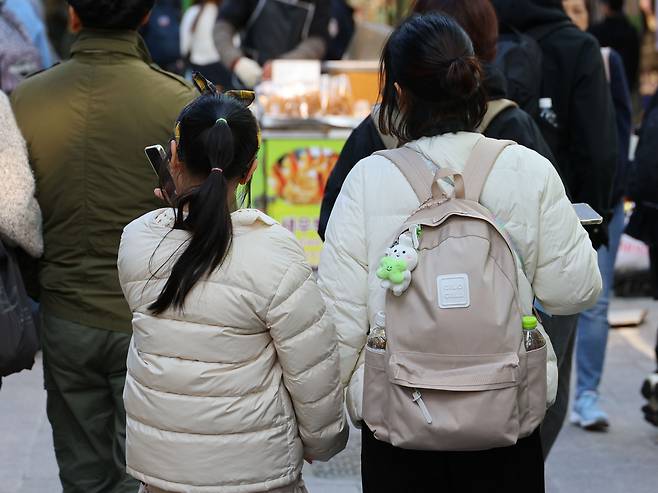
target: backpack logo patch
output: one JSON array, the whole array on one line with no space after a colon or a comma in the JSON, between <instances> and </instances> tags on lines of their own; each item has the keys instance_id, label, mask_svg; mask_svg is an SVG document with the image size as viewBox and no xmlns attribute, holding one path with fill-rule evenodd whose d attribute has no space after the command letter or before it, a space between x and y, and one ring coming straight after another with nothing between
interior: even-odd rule
<instances>
[{"instance_id":1,"label":"backpack logo patch","mask_svg":"<svg viewBox=\"0 0 658 493\"><path fill-rule=\"evenodd\" d=\"M445 309L466 308L470 306L470 298L469 279L467 274L452 274L450 275L442 275L437 277L438 304L441 309Z\"/></svg>"}]
</instances>

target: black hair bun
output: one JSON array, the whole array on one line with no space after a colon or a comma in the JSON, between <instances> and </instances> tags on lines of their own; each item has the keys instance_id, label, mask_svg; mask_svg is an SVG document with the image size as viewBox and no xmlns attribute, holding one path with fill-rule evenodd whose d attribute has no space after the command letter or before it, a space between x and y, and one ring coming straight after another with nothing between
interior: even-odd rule
<instances>
[{"instance_id":1,"label":"black hair bun","mask_svg":"<svg viewBox=\"0 0 658 493\"><path fill-rule=\"evenodd\" d=\"M451 62L446 73L446 85L453 96L463 99L469 99L480 89L482 82L482 71L481 66L475 56L463 56L455 59Z\"/></svg>"}]
</instances>

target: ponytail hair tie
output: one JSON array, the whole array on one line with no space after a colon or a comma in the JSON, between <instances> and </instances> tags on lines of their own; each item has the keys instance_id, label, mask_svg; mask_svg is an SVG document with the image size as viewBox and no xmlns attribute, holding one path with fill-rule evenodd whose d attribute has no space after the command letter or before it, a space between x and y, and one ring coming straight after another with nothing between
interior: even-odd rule
<instances>
[{"instance_id":1,"label":"ponytail hair tie","mask_svg":"<svg viewBox=\"0 0 658 493\"><path fill-rule=\"evenodd\" d=\"M223 173L223 169L221 168L212 168L211 171L211 173L216 172L224 174Z\"/></svg>"},{"instance_id":2,"label":"ponytail hair tie","mask_svg":"<svg viewBox=\"0 0 658 493\"><path fill-rule=\"evenodd\" d=\"M222 123L226 124L228 127L228 123L226 119L222 117L220 117L215 121L215 125Z\"/></svg>"}]
</instances>

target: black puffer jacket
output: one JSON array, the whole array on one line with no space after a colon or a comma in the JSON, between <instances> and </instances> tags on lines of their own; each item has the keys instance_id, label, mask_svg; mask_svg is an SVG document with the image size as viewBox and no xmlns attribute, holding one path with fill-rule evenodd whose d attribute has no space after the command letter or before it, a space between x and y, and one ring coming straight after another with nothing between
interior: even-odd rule
<instances>
[{"instance_id":1,"label":"black puffer jacket","mask_svg":"<svg viewBox=\"0 0 658 493\"><path fill-rule=\"evenodd\" d=\"M543 71L541 97L551 97L560 128L556 129L540 121L540 127L556 158L566 185L574 202L586 202L604 216L610 214L612 183L616 165L617 145L614 110L598 43L594 37L581 31L574 25L568 25L552 32L540 41L543 54ZM558 23L568 19L562 8L561 0L492 0L500 21L501 33L513 28L522 31L548 24ZM593 242L604 240L593 236Z\"/></svg>"},{"instance_id":2,"label":"black puffer jacket","mask_svg":"<svg viewBox=\"0 0 658 493\"><path fill-rule=\"evenodd\" d=\"M396 145L390 141L385 144L377 129L376 124L372 117L368 116L350 135L342 151L339 159L328 181L322 205L318 232L323 240L326 229L333 207L348 174L359 161L375 152ZM509 139L536 151L546 157L555 165L555 160L538 127L530 115L515 106L501 112L490 124L484 133L487 137L499 139ZM485 66L485 84L489 98L493 101L505 98L506 90L505 80L500 71L491 66Z\"/></svg>"}]
</instances>

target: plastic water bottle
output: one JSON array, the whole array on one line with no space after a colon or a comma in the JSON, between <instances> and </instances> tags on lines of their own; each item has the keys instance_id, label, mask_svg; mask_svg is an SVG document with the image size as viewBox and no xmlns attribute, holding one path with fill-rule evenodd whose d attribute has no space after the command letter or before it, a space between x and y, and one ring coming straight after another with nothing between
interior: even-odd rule
<instances>
[{"instance_id":1,"label":"plastic water bottle","mask_svg":"<svg viewBox=\"0 0 658 493\"><path fill-rule=\"evenodd\" d=\"M526 351L528 352L540 349L546 345L546 341L541 333L537 328L538 322L536 317L532 316L526 316L522 319L524 343Z\"/></svg>"},{"instance_id":2,"label":"plastic water bottle","mask_svg":"<svg viewBox=\"0 0 658 493\"><path fill-rule=\"evenodd\" d=\"M540 118L545 122L552 127L556 129L559 127L557 115L553 109L553 105L552 98L540 98L539 100Z\"/></svg>"},{"instance_id":3,"label":"plastic water bottle","mask_svg":"<svg viewBox=\"0 0 658 493\"><path fill-rule=\"evenodd\" d=\"M374 322L374 327L370 330L367 341L367 347L368 347L376 351L385 351L387 342L385 328L385 313L381 311L375 315Z\"/></svg>"}]
</instances>

